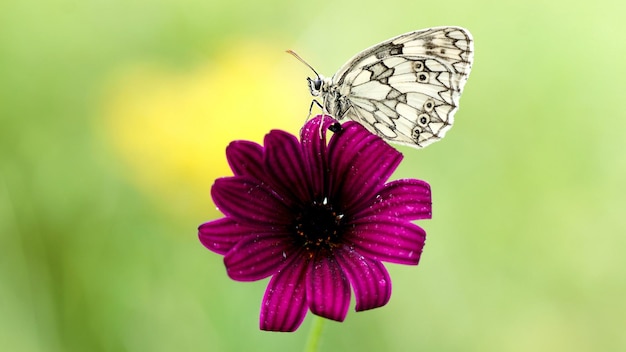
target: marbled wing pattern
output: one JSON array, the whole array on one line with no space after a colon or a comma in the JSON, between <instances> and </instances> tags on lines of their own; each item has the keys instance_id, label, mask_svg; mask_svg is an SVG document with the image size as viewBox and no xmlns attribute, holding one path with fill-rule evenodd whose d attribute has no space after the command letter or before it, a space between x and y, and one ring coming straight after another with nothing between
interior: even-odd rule
<instances>
[{"instance_id":1,"label":"marbled wing pattern","mask_svg":"<svg viewBox=\"0 0 626 352\"><path fill-rule=\"evenodd\" d=\"M403 34L367 49L353 57L330 79L325 79L320 91L326 111L338 120L349 119L361 123L370 131L391 142L422 148L444 137L445 133L451 128L461 93L469 75L473 60L473 41L469 31L459 27L438 27Z\"/></svg>"}]
</instances>

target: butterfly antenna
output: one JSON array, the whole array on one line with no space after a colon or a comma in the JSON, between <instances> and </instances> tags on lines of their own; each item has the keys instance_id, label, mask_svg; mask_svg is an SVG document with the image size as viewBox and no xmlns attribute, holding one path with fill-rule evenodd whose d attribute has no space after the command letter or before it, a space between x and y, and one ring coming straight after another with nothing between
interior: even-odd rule
<instances>
[{"instance_id":1,"label":"butterfly antenna","mask_svg":"<svg viewBox=\"0 0 626 352\"><path fill-rule=\"evenodd\" d=\"M302 63L312 70L315 74L317 78L316 81L321 83L321 77L313 67L292 50L286 50L287 53L293 56ZM309 112L306 118L307 122L311 115L314 104L318 106L322 109L322 116L326 116L326 110L320 102L315 99L313 99L309 108ZM324 138L323 133L323 127L324 117L320 121L318 128L320 140ZM308 80L309 82L313 82L309 77Z\"/></svg>"},{"instance_id":2,"label":"butterfly antenna","mask_svg":"<svg viewBox=\"0 0 626 352\"><path fill-rule=\"evenodd\" d=\"M286 50L287 53L292 55L293 56L309 68L314 72L318 79L320 79L320 76L314 68L310 65L303 59L297 54L294 51L290 50Z\"/></svg>"}]
</instances>

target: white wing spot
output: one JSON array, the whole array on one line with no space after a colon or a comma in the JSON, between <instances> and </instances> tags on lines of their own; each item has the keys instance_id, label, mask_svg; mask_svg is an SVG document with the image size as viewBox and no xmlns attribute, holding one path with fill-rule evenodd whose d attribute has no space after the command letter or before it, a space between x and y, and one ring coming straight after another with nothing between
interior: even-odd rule
<instances>
[{"instance_id":1,"label":"white wing spot","mask_svg":"<svg viewBox=\"0 0 626 352\"><path fill-rule=\"evenodd\" d=\"M364 70L362 72L357 75L352 84L355 86L358 85L363 84L371 80L371 76L372 74L370 71Z\"/></svg>"},{"instance_id":2,"label":"white wing spot","mask_svg":"<svg viewBox=\"0 0 626 352\"><path fill-rule=\"evenodd\" d=\"M374 124L374 126L375 128L386 137L389 138L395 138L397 135L394 131L384 124L382 123L378 123L378 122Z\"/></svg>"},{"instance_id":3,"label":"white wing spot","mask_svg":"<svg viewBox=\"0 0 626 352\"><path fill-rule=\"evenodd\" d=\"M439 62L435 60L427 60L425 63L426 68L431 71L441 72L446 71L448 71L446 67Z\"/></svg>"},{"instance_id":4,"label":"white wing spot","mask_svg":"<svg viewBox=\"0 0 626 352\"><path fill-rule=\"evenodd\" d=\"M406 117L412 121L416 121L418 117L418 110L406 104L400 103L396 105L396 111L402 116Z\"/></svg>"}]
</instances>

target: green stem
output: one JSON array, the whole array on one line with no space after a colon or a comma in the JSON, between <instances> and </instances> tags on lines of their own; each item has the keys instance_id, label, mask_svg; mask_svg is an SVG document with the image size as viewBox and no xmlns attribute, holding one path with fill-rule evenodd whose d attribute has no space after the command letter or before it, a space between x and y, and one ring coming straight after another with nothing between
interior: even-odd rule
<instances>
[{"instance_id":1,"label":"green stem","mask_svg":"<svg viewBox=\"0 0 626 352\"><path fill-rule=\"evenodd\" d=\"M305 346L305 352L317 352L318 350L319 343L321 336L325 320L326 319L313 314L313 320L306 345Z\"/></svg>"}]
</instances>

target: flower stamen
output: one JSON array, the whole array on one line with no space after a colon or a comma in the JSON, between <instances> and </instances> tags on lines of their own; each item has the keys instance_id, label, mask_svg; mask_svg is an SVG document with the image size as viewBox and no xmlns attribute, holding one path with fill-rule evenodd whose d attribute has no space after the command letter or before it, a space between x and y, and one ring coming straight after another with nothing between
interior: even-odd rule
<instances>
[{"instance_id":1,"label":"flower stamen","mask_svg":"<svg viewBox=\"0 0 626 352\"><path fill-rule=\"evenodd\" d=\"M334 209L326 198L321 202L314 202L300 211L295 219L294 228L297 235L296 240L298 246L303 247L308 251L315 252L322 250L326 250L330 251L335 247L341 243L340 237L344 214Z\"/></svg>"}]
</instances>

